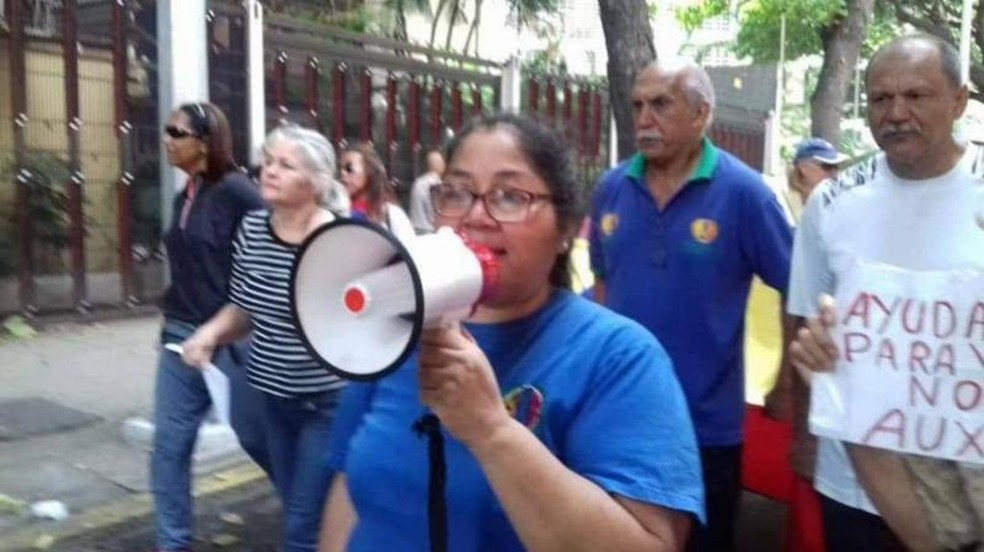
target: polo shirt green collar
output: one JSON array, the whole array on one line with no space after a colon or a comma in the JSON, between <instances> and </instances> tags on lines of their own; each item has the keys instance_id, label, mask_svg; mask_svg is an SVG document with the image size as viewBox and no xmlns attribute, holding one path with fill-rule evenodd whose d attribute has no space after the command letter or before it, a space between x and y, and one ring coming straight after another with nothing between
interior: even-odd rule
<instances>
[{"instance_id":1,"label":"polo shirt green collar","mask_svg":"<svg viewBox=\"0 0 984 552\"><path fill-rule=\"evenodd\" d=\"M688 180L690 182L701 180L710 180L713 176L719 153L709 138L703 137L702 142L700 157L698 164ZM645 170L645 159L641 154L637 152L630 159L626 174L631 178L640 182L644 180Z\"/></svg>"}]
</instances>

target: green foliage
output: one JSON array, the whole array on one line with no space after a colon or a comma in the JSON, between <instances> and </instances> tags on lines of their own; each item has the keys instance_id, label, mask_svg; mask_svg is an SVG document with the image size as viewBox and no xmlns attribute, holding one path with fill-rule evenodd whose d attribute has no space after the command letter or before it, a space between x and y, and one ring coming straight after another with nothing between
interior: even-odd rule
<instances>
[{"instance_id":1,"label":"green foliage","mask_svg":"<svg viewBox=\"0 0 984 552\"><path fill-rule=\"evenodd\" d=\"M534 74L567 74L567 63L557 44L551 44L547 48L531 51L527 53L525 58L522 62L522 72L525 74L529 73Z\"/></svg>"},{"instance_id":2,"label":"green foliage","mask_svg":"<svg viewBox=\"0 0 984 552\"><path fill-rule=\"evenodd\" d=\"M883 2L877 1L875 3L873 17L866 28L865 33L865 39L862 44L860 54L863 59L867 59L880 47L900 35L900 25L890 7Z\"/></svg>"},{"instance_id":3,"label":"green foliage","mask_svg":"<svg viewBox=\"0 0 984 552\"><path fill-rule=\"evenodd\" d=\"M68 195L65 187L69 177L69 170L66 162L53 153L47 152L35 152L28 155L24 165L26 181L18 184L27 188L28 206L26 213L15 213L15 219L25 215L31 222L34 235L40 244L55 249L62 249L68 245Z\"/></svg>"},{"instance_id":4,"label":"green foliage","mask_svg":"<svg viewBox=\"0 0 984 552\"><path fill-rule=\"evenodd\" d=\"M786 60L794 60L807 55L822 54L821 32L838 18L846 15L846 0L746 0L739 3L738 15L739 29L733 48L737 56L750 58L756 63L777 62L780 56L780 40L782 21L785 14L786 33L785 56ZM696 4L676 11L676 17L688 33L693 33L711 18L727 14L728 0L703 0ZM897 34L897 24L888 8L877 8L873 20L868 27L862 53L866 55Z\"/></svg>"},{"instance_id":5,"label":"green foliage","mask_svg":"<svg viewBox=\"0 0 984 552\"><path fill-rule=\"evenodd\" d=\"M688 34L693 32L700 28L704 22L714 17L727 14L729 3L727 0L706 0L680 8L675 11L675 17ZM650 10L657 8L654 4L650 4Z\"/></svg>"},{"instance_id":6,"label":"green foliage","mask_svg":"<svg viewBox=\"0 0 984 552\"><path fill-rule=\"evenodd\" d=\"M372 11L364 7L360 7L356 9L332 14L324 14L314 19L330 26L359 33L366 33L374 31L378 18Z\"/></svg>"},{"instance_id":7,"label":"green foliage","mask_svg":"<svg viewBox=\"0 0 984 552\"><path fill-rule=\"evenodd\" d=\"M540 16L544 14L555 13L560 9L560 0L507 0L509 7L517 16L517 20L520 26L524 27L534 22Z\"/></svg>"},{"instance_id":8,"label":"green foliage","mask_svg":"<svg viewBox=\"0 0 984 552\"><path fill-rule=\"evenodd\" d=\"M822 52L821 31L836 18L847 14L843 0L755 0L743 4L739 11L740 28L735 45L735 53L742 57L748 57L759 63L777 61L780 56L780 43L779 39L782 19L785 14L786 34L785 56L787 60L793 60L806 55Z\"/></svg>"},{"instance_id":9,"label":"green foliage","mask_svg":"<svg viewBox=\"0 0 984 552\"><path fill-rule=\"evenodd\" d=\"M55 256L69 244L69 200L66 188L70 173L67 163L54 153L43 151L28 152L20 179L13 169L13 163L7 163L0 176L4 180L25 188L27 192L27 209L22 212L12 212L8 218L7 230L0 235L0 257L4 257L4 262L0 263L0 275L8 275L16 269L16 264L10 261L17 259L13 241L5 236L14 236L20 222L25 218L29 219L35 242L40 250L42 260Z\"/></svg>"}]
</instances>

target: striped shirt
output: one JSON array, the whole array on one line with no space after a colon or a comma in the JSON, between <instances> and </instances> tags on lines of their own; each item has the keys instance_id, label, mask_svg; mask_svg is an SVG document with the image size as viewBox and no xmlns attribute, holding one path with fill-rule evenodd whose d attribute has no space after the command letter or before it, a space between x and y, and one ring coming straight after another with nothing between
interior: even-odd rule
<instances>
[{"instance_id":1,"label":"striped shirt","mask_svg":"<svg viewBox=\"0 0 984 552\"><path fill-rule=\"evenodd\" d=\"M249 381L260 390L275 395L289 398L304 394L338 390L344 386L344 381L332 374L309 353L302 342L290 309L290 274L300 246L286 243L275 236L270 225L270 213L266 210L257 210L244 215L233 245L233 258L229 297L231 302L249 313L253 331L247 373Z\"/></svg>"}]
</instances>

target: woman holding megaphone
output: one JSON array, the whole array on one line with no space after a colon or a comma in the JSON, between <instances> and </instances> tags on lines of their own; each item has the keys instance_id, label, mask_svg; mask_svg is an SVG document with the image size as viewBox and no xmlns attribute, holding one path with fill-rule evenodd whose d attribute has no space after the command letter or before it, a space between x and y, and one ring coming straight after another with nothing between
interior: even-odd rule
<instances>
[{"instance_id":1,"label":"woman holding megaphone","mask_svg":"<svg viewBox=\"0 0 984 552\"><path fill-rule=\"evenodd\" d=\"M322 524L321 552L433 549L435 532L428 514L428 445L412 428L428 409L443 425L446 519L441 548L456 551L498 550L681 550L693 521L704 519L699 457L686 403L665 351L644 328L569 292L569 246L582 216L580 192L568 150L554 131L528 119L507 114L474 122L448 144L446 173L431 192L438 226L451 225L466 238L491 250L500 264L497 292L479 305L463 325L424 330L418 349L400 369L371 384L351 384L344 393L333 431L330 462L337 471Z\"/></svg>"},{"instance_id":2,"label":"woman holding megaphone","mask_svg":"<svg viewBox=\"0 0 984 552\"><path fill-rule=\"evenodd\" d=\"M330 207L344 194L333 179L335 158L331 144L317 132L288 124L272 131L264 143L259 192L269 209L246 213L233 243L232 270L228 303L183 343L183 358L189 365L207 365L217 347L253 332L247 372L250 383L262 392L272 478L282 502L284 515L283 552L314 551L325 496L332 474L325 457L333 411L343 382L323 369L305 350L295 327L289 305L290 268L300 245L314 230L336 218Z\"/></svg>"}]
</instances>

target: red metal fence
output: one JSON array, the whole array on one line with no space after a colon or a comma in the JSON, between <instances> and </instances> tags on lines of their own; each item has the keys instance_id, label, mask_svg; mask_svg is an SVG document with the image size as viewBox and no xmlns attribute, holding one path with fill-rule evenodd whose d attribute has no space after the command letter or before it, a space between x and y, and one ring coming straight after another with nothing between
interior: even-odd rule
<instances>
[{"instance_id":1,"label":"red metal fence","mask_svg":"<svg viewBox=\"0 0 984 552\"><path fill-rule=\"evenodd\" d=\"M752 168L761 172L764 166L765 138L765 128L755 128L749 125L743 125L735 124L724 121L715 121L708 134L712 141L719 147L731 153L743 161Z\"/></svg>"},{"instance_id":2,"label":"red metal fence","mask_svg":"<svg viewBox=\"0 0 984 552\"><path fill-rule=\"evenodd\" d=\"M602 171L608 168L610 161L608 153L609 119L607 82L599 79L592 81L566 75L534 73L524 75L523 112L535 116L552 124L564 134L576 158L579 180L585 191L589 191Z\"/></svg>"},{"instance_id":3,"label":"red metal fence","mask_svg":"<svg viewBox=\"0 0 984 552\"><path fill-rule=\"evenodd\" d=\"M9 68L12 150L9 212L26 214L31 199L26 183L32 176L26 171L37 140L33 133L45 122L28 100L41 90L22 85L31 81L26 64L30 49L60 49L62 64L58 74L64 111L63 151L54 151L68 174L59 188L64 194L65 246L56 252L60 272L47 274L39 266L39 223L28 216L17 216L0 238L10 237L16 280L15 304L0 303L0 312L70 309L87 311L94 301L128 305L155 300L162 288L161 219L160 146L155 5L134 0L61 0L58 22L44 38L33 34L26 22L32 19L23 2L4 2L6 30L0 29ZM286 119L321 130L339 149L354 141L370 141L379 151L394 181L404 193L421 169L427 150L439 147L471 117L499 109L503 68L499 63L273 16L265 18L264 47L268 129ZM560 75L534 75L524 80L522 111L549 120L564 132L575 152L586 191L607 165L608 109L604 83L579 80ZM210 98L227 113L235 134L236 157L244 162L250 158L248 132L248 18L242 1L210 0L208 18ZM95 89L112 91L105 124L82 120ZM69 282L68 292L61 305L37 300L51 289L44 275ZM108 75L94 77L79 70L95 56ZM118 173L92 178L99 165L118 167ZM92 159L90 152L96 142L108 158ZM106 281L113 283L116 297L107 299ZM92 79L103 79L96 88ZM107 246L113 254L106 260Z\"/></svg>"},{"instance_id":4,"label":"red metal fence","mask_svg":"<svg viewBox=\"0 0 984 552\"><path fill-rule=\"evenodd\" d=\"M363 35L271 15L266 21L264 34L267 81L268 128L286 120L321 129L339 150L354 142L369 142L377 148L392 179L403 192L421 170L424 155L428 149L438 148L472 116L492 111L498 103L502 69L500 64L477 58L457 55L378 37Z\"/></svg>"}]
</instances>

